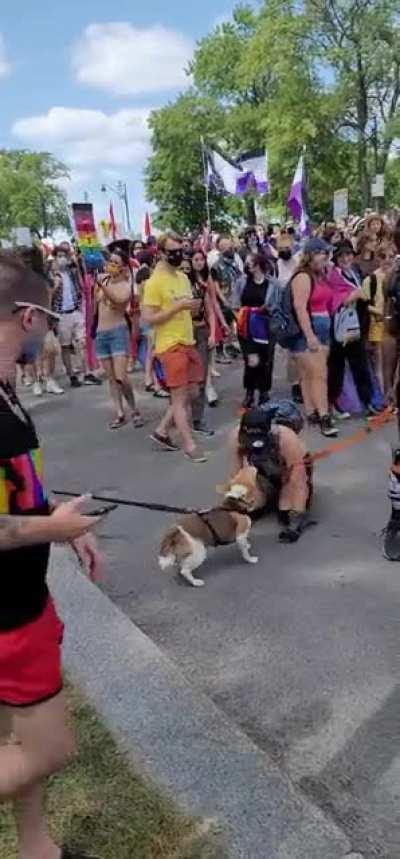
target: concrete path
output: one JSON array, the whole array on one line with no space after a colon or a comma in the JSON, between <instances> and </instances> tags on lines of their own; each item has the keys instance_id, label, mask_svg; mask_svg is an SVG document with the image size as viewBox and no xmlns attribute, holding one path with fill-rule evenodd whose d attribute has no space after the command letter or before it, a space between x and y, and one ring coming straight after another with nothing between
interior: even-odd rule
<instances>
[{"instance_id":1,"label":"concrete path","mask_svg":"<svg viewBox=\"0 0 400 859\"><path fill-rule=\"evenodd\" d=\"M206 588L195 591L158 570L155 559L161 531L174 520L161 514L137 512L121 508L101 526L102 544L110 562L104 591L180 670L195 692L205 694L303 793L346 833L351 850L367 858L400 859L400 820L397 801L400 794L399 713L399 620L400 568L381 559L378 534L387 520L386 483L394 425L369 438L366 442L318 465L315 511L320 524L305 535L297 546L281 547L276 540L276 522L268 521L256 523L253 542L261 563L255 568L242 564L233 548L221 549L211 556L204 570ZM45 439L48 483L55 488L96 489L133 497L202 506L213 501L215 485L224 479L226 467L225 433L237 412L240 372L227 369L224 380L226 403L210 415L219 432L208 446L212 454L206 466L193 466L177 454L155 453L143 432L127 428L112 434L105 429L108 413L103 392L89 389L73 392L67 397L34 403L34 412ZM159 404L146 397L144 404L153 420ZM322 443L318 432L309 439L313 449ZM346 426L343 435L355 428Z\"/></svg>"}]
</instances>

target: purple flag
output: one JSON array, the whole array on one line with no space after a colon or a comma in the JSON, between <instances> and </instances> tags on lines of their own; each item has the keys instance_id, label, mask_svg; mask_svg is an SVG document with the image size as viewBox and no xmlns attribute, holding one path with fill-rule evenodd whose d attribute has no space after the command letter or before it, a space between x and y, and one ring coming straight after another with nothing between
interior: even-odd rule
<instances>
[{"instance_id":1,"label":"purple flag","mask_svg":"<svg viewBox=\"0 0 400 859\"><path fill-rule=\"evenodd\" d=\"M287 203L294 220L300 223L300 232L302 236L308 235L310 231L308 214L306 204L306 188L304 162L304 156L301 154L296 170L288 198Z\"/></svg>"},{"instance_id":2,"label":"purple flag","mask_svg":"<svg viewBox=\"0 0 400 859\"><path fill-rule=\"evenodd\" d=\"M239 163L243 171L243 175L238 179L237 186L237 194L244 194L249 191L253 191L260 195L269 193L268 160L267 151L261 151L257 151L244 155L239 159Z\"/></svg>"}]
</instances>

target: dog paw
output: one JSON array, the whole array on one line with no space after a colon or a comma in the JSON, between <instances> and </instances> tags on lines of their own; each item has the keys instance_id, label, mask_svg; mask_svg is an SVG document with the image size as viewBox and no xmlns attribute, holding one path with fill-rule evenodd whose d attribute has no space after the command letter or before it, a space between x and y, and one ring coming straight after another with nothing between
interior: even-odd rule
<instances>
[{"instance_id":1,"label":"dog paw","mask_svg":"<svg viewBox=\"0 0 400 859\"><path fill-rule=\"evenodd\" d=\"M256 564L259 562L259 558L255 556L251 556L248 558L248 562L251 564Z\"/></svg>"},{"instance_id":2,"label":"dog paw","mask_svg":"<svg viewBox=\"0 0 400 859\"><path fill-rule=\"evenodd\" d=\"M205 582L204 581L199 579L195 579L192 583L193 586L198 588L201 587L205 586Z\"/></svg>"}]
</instances>

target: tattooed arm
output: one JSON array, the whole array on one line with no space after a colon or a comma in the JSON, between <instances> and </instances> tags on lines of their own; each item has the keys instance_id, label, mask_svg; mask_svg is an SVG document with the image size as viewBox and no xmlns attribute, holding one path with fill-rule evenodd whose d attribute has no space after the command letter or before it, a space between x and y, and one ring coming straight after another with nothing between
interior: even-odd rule
<instances>
[{"instance_id":1,"label":"tattooed arm","mask_svg":"<svg viewBox=\"0 0 400 859\"><path fill-rule=\"evenodd\" d=\"M34 516L0 515L0 552L27 546L53 542L61 543L76 540L92 528L100 518L85 515L80 512L80 508L87 497L83 497L62 504L49 516Z\"/></svg>"},{"instance_id":2,"label":"tattooed arm","mask_svg":"<svg viewBox=\"0 0 400 859\"><path fill-rule=\"evenodd\" d=\"M9 515L0 515L0 551L8 550L30 545L38 544L47 542L51 539L47 533L49 529L49 517L24 517Z\"/></svg>"}]
</instances>

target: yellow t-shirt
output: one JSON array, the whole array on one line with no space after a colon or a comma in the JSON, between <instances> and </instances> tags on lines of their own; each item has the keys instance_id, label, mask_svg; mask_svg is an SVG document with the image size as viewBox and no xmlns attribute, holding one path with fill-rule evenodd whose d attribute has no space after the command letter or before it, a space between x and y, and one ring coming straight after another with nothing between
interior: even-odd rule
<instances>
[{"instance_id":1,"label":"yellow t-shirt","mask_svg":"<svg viewBox=\"0 0 400 859\"><path fill-rule=\"evenodd\" d=\"M370 323L368 335L368 341L372 343L380 343L383 341L384 333L384 321L375 318L374 314L370 314ZM383 287L384 277L380 271L375 272L376 280L376 291L373 303L373 307L384 317L384 294ZM371 280L369 276L363 281L362 288L363 296L367 301L371 301Z\"/></svg>"},{"instance_id":2,"label":"yellow t-shirt","mask_svg":"<svg viewBox=\"0 0 400 859\"><path fill-rule=\"evenodd\" d=\"M152 306L164 311L170 308L174 302L186 297L192 298L192 292L189 280L183 272L170 273L162 264L158 264L149 280L145 282L143 302L143 306ZM160 354L177 345L194 345L192 317L189 310L182 310L167 321L155 326L155 352Z\"/></svg>"}]
</instances>

